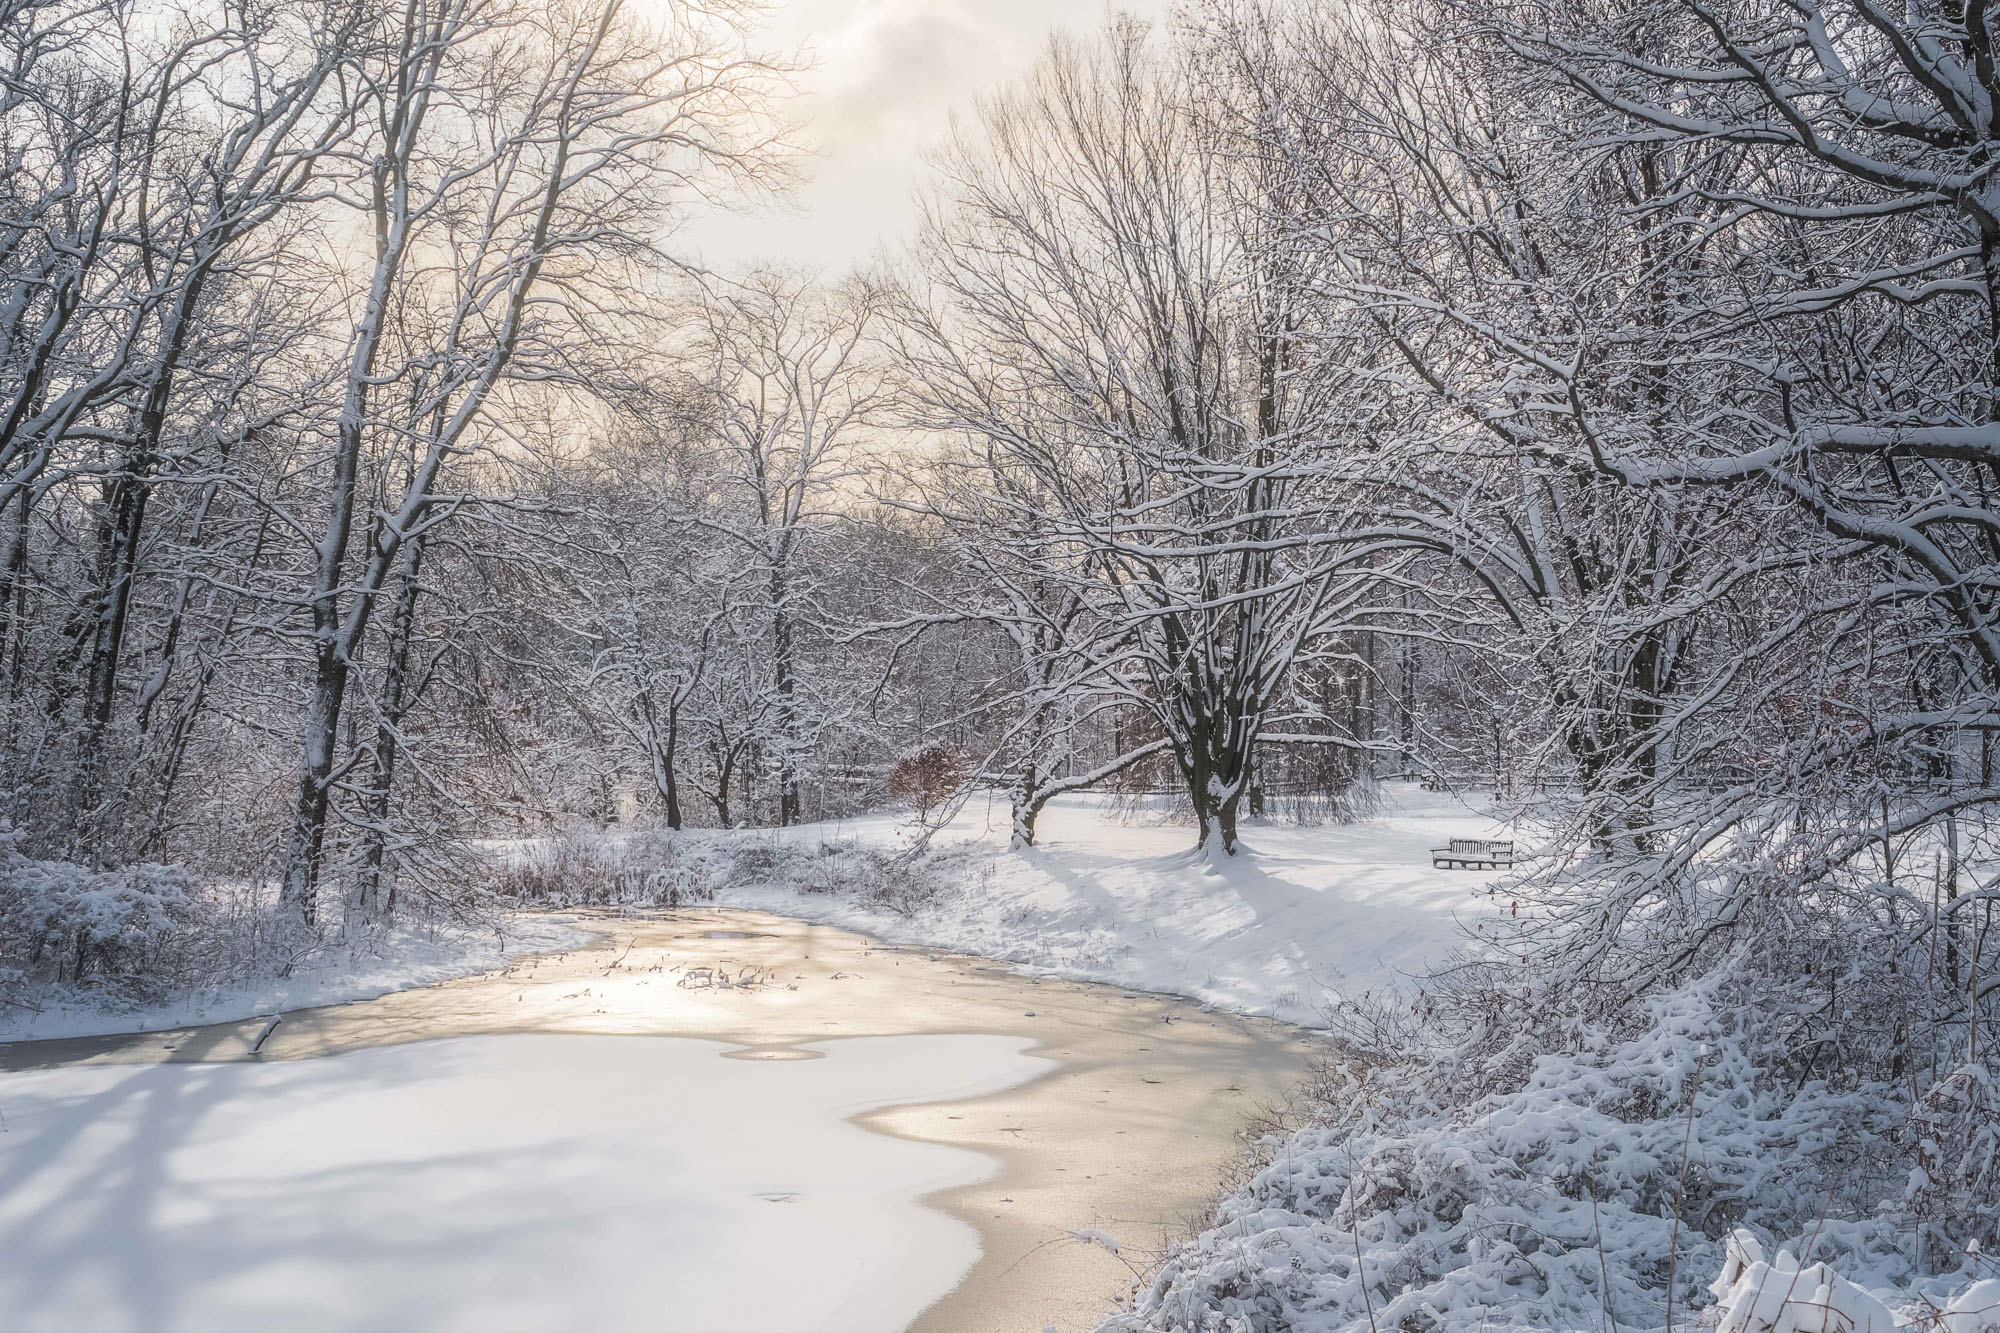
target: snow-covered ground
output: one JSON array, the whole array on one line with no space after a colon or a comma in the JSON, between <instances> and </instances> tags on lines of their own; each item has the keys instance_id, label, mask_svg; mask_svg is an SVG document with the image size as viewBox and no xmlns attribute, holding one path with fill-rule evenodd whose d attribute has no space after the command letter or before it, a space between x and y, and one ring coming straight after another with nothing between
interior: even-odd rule
<instances>
[{"instance_id":1,"label":"snow-covered ground","mask_svg":"<svg viewBox=\"0 0 2000 1333\"><path fill-rule=\"evenodd\" d=\"M822 1060L724 1060L722 1044L679 1038L569 1035L475 1036L269 1064L73 1066L0 1078L0 1326L13 1333L367 1329L480 1330L673 1329L688 1333L875 1333L900 1327L955 1284L979 1253L973 1230L918 1203L926 1193L987 1178L994 1163L977 1153L866 1132L848 1118L873 1107L984 1095L1034 1078L1051 1062L1024 1054L1029 1039L997 1036L905 1036L824 1041Z\"/></svg>"},{"instance_id":2,"label":"snow-covered ground","mask_svg":"<svg viewBox=\"0 0 2000 1333\"><path fill-rule=\"evenodd\" d=\"M201 988L160 1003L138 1006L108 1006L89 997L45 992L32 998L35 1007L0 1005L0 1041L138 1032L237 1020L289 1010L359 1000L492 970L520 957L571 947L590 938L564 915L525 914L498 919L493 928L406 928L372 937L363 948L331 950L323 956L301 960L288 977L266 972L251 982Z\"/></svg>"},{"instance_id":3,"label":"snow-covered ground","mask_svg":"<svg viewBox=\"0 0 2000 1333\"><path fill-rule=\"evenodd\" d=\"M1067 977L1185 995L1241 1012L1313 1024L1333 1001L1395 984L1463 943L1457 919L1507 905L1488 896L1503 874L1432 868L1430 849L1456 837L1521 837L1480 805L1405 783L1388 788L1380 816L1350 825L1296 826L1257 822L1246 825L1240 856L1219 867L1194 851L1191 826L1116 816L1102 799L1085 796L1056 801L1041 817L1036 849L1009 852L1006 804L975 800L933 841L941 851L961 850L959 880L910 912L856 895L803 892L787 883L740 883L723 889L722 902L847 925L888 940L953 949ZM781 831L697 836L890 846L910 839L908 818L883 815Z\"/></svg>"}]
</instances>

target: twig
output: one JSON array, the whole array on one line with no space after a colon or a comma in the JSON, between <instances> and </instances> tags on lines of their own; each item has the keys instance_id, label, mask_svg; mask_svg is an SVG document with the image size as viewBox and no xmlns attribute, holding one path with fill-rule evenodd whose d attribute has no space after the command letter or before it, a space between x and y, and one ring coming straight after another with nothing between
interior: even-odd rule
<instances>
[{"instance_id":1,"label":"twig","mask_svg":"<svg viewBox=\"0 0 2000 1333\"><path fill-rule=\"evenodd\" d=\"M1611 1307L1607 1263L1603 1243L1598 1210L1598 1199L1595 1187L1595 1173L1596 1159L1593 1153L1593 1163L1589 1186L1594 1231L1600 1264L1600 1292L1602 1309L1608 1333L1618 1333L1616 1321Z\"/></svg>"},{"instance_id":2,"label":"twig","mask_svg":"<svg viewBox=\"0 0 2000 1333\"><path fill-rule=\"evenodd\" d=\"M1680 1227L1685 1195L1685 1181L1691 1149L1692 1128L1700 1079L1707 1052L1705 1046L1699 1052L1693 1072L1688 1103L1682 1156L1677 1184L1677 1193L1671 1234L1667 1279L1665 1333L1672 1333L1675 1271L1677 1266L1678 1232Z\"/></svg>"},{"instance_id":3,"label":"twig","mask_svg":"<svg viewBox=\"0 0 2000 1333\"><path fill-rule=\"evenodd\" d=\"M1351 1146L1349 1150L1350 1166L1348 1195L1351 1221L1351 1230L1356 1256L1356 1279L1363 1297L1371 1333L1379 1333L1372 1307L1372 1298L1368 1289L1361 1245L1359 1237L1359 1204L1356 1192Z\"/></svg>"},{"instance_id":4,"label":"twig","mask_svg":"<svg viewBox=\"0 0 2000 1333\"><path fill-rule=\"evenodd\" d=\"M252 1046L251 1054L258 1054L265 1043L282 1019L282 1015L274 1014L267 1021L259 1033Z\"/></svg>"}]
</instances>

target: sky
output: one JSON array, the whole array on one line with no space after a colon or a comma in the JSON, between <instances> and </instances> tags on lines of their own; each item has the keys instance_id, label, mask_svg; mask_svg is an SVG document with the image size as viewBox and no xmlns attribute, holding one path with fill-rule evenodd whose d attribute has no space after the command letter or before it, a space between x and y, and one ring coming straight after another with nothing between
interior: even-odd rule
<instances>
[{"instance_id":1,"label":"sky","mask_svg":"<svg viewBox=\"0 0 2000 1333\"><path fill-rule=\"evenodd\" d=\"M724 267L756 260L777 260L837 274L908 237L914 221L913 195L923 171L922 154L946 135L952 111L970 112L976 98L1026 72L1054 27L1087 32L1100 24L1108 10L1102 0L791 0L773 5L768 28L770 47L788 49L804 44L814 65L796 77L798 92L786 109L814 153L800 163L804 179L789 208L698 216L680 234L707 262ZM1165 14L1168 0L1126 0L1121 8L1143 14Z\"/></svg>"}]
</instances>

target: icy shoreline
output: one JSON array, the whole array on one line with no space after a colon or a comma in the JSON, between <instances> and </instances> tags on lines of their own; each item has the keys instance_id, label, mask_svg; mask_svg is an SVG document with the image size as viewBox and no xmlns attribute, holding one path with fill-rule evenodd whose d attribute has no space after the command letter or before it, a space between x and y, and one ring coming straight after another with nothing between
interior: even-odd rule
<instances>
[{"instance_id":1,"label":"icy shoreline","mask_svg":"<svg viewBox=\"0 0 2000 1333\"><path fill-rule=\"evenodd\" d=\"M1340 1001L1393 987L1463 942L1460 916L1491 910L1492 873L1435 870L1428 849L1454 836L1491 836L1505 829L1489 812L1450 797L1400 784L1379 816L1356 824L1309 827L1256 823L1245 829L1246 851L1232 863L1214 866L1189 848L1190 830L1177 824L1113 818L1096 797L1055 801L1043 815L1040 846L1018 853L1007 848L1007 809L978 799L931 839L934 892L900 902L867 892L826 891L811 875L846 854L887 855L907 849L913 832L906 817L891 813L784 829L684 830L668 842L696 889L718 905L751 908L863 932L884 942L954 950L1040 975L1182 996L1237 1013L1314 1026ZM0 1041L127 1033L241 1020L274 1012L365 999L500 968L523 957L574 946L589 937L565 911L506 914L493 929L403 927L350 952L332 949L286 977L268 975L148 1004L115 1007L76 993L28 996L42 1008L0 1007ZM746 875L739 869L745 857L776 852L808 858Z\"/></svg>"},{"instance_id":2,"label":"icy shoreline","mask_svg":"<svg viewBox=\"0 0 2000 1333\"><path fill-rule=\"evenodd\" d=\"M525 957L575 947L592 937L569 913L515 913L500 919L493 928L407 928L373 938L363 953L329 952L312 967L296 969L290 977L267 975L246 983L204 988L165 1001L126 1008L94 1005L85 998L48 999L38 1010L18 1005L0 1009L0 1043L156 1031L238 1021L268 1014L367 999L495 970Z\"/></svg>"}]
</instances>

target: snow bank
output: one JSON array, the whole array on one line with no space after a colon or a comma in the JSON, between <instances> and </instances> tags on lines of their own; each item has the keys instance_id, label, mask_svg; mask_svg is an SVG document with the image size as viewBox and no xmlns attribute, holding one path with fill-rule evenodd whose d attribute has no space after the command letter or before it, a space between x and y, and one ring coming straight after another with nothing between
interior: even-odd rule
<instances>
[{"instance_id":1,"label":"snow bank","mask_svg":"<svg viewBox=\"0 0 2000 1333\"><path fill-rule=\"evenodd\" d=\"M1821 1263L1802 1266L1789 1250L1780 1248L1773 1260L1765 1261L1761 1242L1751 1232L1738 1228L1727 1239L1722 1270L1709 1288L1719 1310L1715 1333L1894 1333L1898 1323L1887 1305Z\"/></svg>"},{"instance_id":2,"label":"snow bank","mask_svg":"<svg viewBox=\"0 0 2000 1333\"><path fill-rule=\"evenodd\" d=\"M333 939L306 952L281 955L247 966L222 981L206 981L156 999L135 999L114 991L25 985L0 996L0 1041L138 1032L231 1021L287 1010L360 1000L492 970L524 956L573 947L591 938L567 916L524 915L497 918L489 925L407 925L376 931L350 943Z\"/></svg>"},{"instance_id":3,"label":"snow bank","mask_svg":"<svg viewBox=\"0 0 2000 1333\"><path fill-rule=\"evenodd\" d=\"M1939 1333L2000 1333L2000 1279L1985 1279L1974 1284L1950 1303L1937 1322Z\"/></svg>"}]
</instances>

